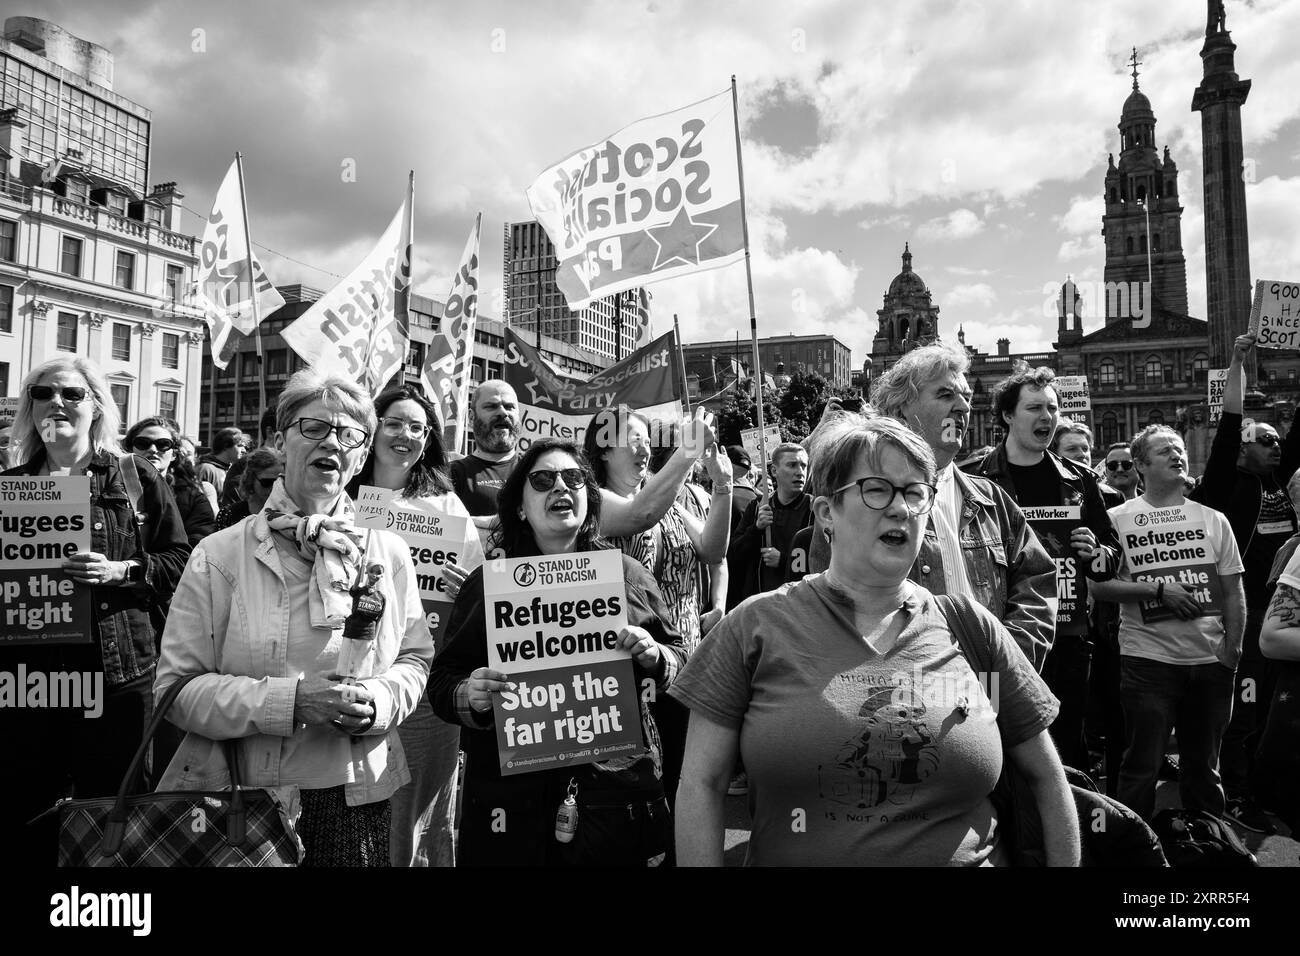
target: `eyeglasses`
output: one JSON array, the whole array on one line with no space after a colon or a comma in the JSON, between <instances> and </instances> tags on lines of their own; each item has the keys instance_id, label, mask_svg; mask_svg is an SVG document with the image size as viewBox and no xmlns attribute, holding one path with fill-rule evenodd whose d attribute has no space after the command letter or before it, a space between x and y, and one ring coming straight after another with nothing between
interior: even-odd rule
<instances>
[{"instance_id":1,"label":"eyeglasses","mask_svg":"<svg viewBox=\"0 0 1300 956\"><path fill-rule=\"evenodd\" d=\"M558 470L538 470L530 472L526 477L533 489L539 492L545 492L550 490L554 487L557 477L561 477L566 487L571 490L577 490L583 488L587 482L582 470L578 468L570 468Z\"/></svg>"},{"instance_id":2,"label":"eyeglasses","mask_svg":"<svg viewBox=\"0 0 1300 956\"><path fill-rule=\"evenodd\" d=\"M1108 471L1130 471L1134 466L1133 460L1119 460L1111 461L1109 460L1105 462L1105 466Z\"/></svg>"},{"instance_id":3,"label":"eyeglasses","mask_svg":"<svg viewBox=\"0 0 1300 956\"><path fill-rule=\"evenodd\" d=\"M176 443L172 440L168 438L163 438L153 439L143 436L138 436L132 440L132 450L139 452L147 452L152 448L156 447L160 454L165 454L176 447Z\"/></svg>"},{"instance_id":4,"label":"eyeglasses","mask_svg":"<svg viewBox=\"0 0 1300 956\"><path fill-rule=\"evenodd\" d=\"M1277 447L1280 443L1280 439L1274 435L1265 433L1257 436L1253 441L1267 448Z\"/></svg>"},{"instance_id":5,"label":"eyeglasses","mask_svg":"<svg viewBox=\"0 0 1300 956\"><path fill-rule=\"evenodd\" d=\"M257 482L263 490L270 490L274 485L280 476L279 475L269 478L262 478L260 477L256 479Z\"/></svg>"},{"instance_id":6,"label":"eyeglasses","mask_svg":"<svg viewBox=\"0 0 1300 956\"><path fill-rule=\"evenodd\" d=\"M898 486L880 477L866 476L835 490L833 494L840 494L855 486L859 489L863 504L873 510L882 511L888 508L897 494L901 493L905 504L911 514L916 515L926 514L932 509L937 492L935 486L922 482L915 482L902 486Z\"/></svg>"},{"instance_id":7,"label":"eyeglasses","mask_svg":"<svg viewBox=\"0 0 1300 956\"><path fill-rule=\"evenodd\" d=\"M55 386L32 384L27 389L29 398L34 401L48 401L56 394L60 394L65 402L71 404L76 404L85 400L88 395L88 389L80 386Z\"/></svg>"},{"instance_id":8,"label":"eyeglasses","mask_svg":"<svg viewBox=\"0 0 1300 956\"><path fill-rule=\"evenodd\" d=\"M359 427L343 425L335 425L329 422L315 418L303 417L294 422L303 437L315 441L322 441L332 432L337 433L339 442L344 448L356 448L364 445L370 436L369 432Z\"/></svg>"},{"instance_id":9,"label":"eyeglasses","mask_svg":"<svg viewBox=\"0 0 1300 956\"><path fill-rule=\"evenodd\" d=\"M406 432L416 439L422 438L430 429L427 423L415 421L409 421L397 418L383 418L381 422L382 431L386 436L396 437Z\"/></svg>"}]
</instances>

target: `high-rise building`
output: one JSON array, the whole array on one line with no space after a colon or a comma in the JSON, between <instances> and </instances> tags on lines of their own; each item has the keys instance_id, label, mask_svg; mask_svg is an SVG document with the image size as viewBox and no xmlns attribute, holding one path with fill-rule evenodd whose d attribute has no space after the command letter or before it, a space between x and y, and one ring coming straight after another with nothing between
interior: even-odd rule
<instances>
[{"instance_id":1,"label":"high-rise building","mask_svg":"<svg viewBox=\"0 0 1300 956\"><path fill-rule=\"evenodd\" d=\"M1235 46L1228 33L1222 0L1209 0L1205 42L1200 53L1203 63L1203 79L1193 96L1191 109L1201 112L1207 297L1207 317L1210 328L1211 358L1216 368L1227 367L1234 338L1246 330L1252 299L1243 161L1244 151L1240 111L1250 91L1251 81L1239 79L1234 67Z\"/></svg>"},{"instance_id":2,"label":"high-rise building","mask_svg":"<svg viewBox=\"0 0 1300 956\"><path fill-rule=\"evenodd\" d=\"M148 110L112 92L113 57L105 48L74 37L54 24L30 18L8 18L0 50L0 396L13 395L29 370L62 353L90 358L103 370L124 425L157 413L177 420L185 432L198 426L203 326L198 311L186 303L197 265L195 238L180 232L181 194L173 181L143 192L148 173L150 123Z\"/></svg>"},{"instance_id":3,"label":"high-rise building","mask_svg":"<svg viewBox=\"0 0 1300 956\"><path fill-rule=\"evenodd\" d=\"M535 221L504 224L504 276L506 296L506 321L521 334L537 335L539 320L541 333L579 348L607 357L611 363L628 355L634 347L637 289L601 299L577 313L570 310L554 279L558 261L553 244L542 226ZM621 331L619 343L615 338L616 331ZM622 319L616 323L616 314Z\"/></svg>"}]
</instances>

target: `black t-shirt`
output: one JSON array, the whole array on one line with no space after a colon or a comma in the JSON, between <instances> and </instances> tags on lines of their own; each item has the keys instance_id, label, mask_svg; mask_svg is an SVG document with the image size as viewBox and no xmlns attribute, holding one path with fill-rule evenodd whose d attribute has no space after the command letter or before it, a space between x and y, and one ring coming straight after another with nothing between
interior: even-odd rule
<instances>
[{"instance_id":1,"label":"black t-shirt","mask_svg":"<svg viewBox=\"0 0 1300 956\"><path fill-rule=\"evenodd\" d=\"M1296 512L1286 492L1270 475L1261 477L1261 495L1259 515L1248 544L1242 555L1245 571L1243 581L1248 599L1248 606L1255 607L1262 605L1267 591L1266 582L1276 553L1296 530Z\"/></svg>"},{"instance_id":2,"label":"black t-shirt","mask_svg":"<svg viewBox=\"0 0 1300 956\"><path fill-rule=\"evenodd\" d=\"M497 514L497 498L500 490L511 473L518 459L517 455L500 462L490 462L471 454L465 458L452 462L449 469L455 493L472 516L488 516Z\"/></svg>"},{"instance_id":3,"label":"black t-shirt","mask_svg":"<svg viewBox=\"0 0 1300 956\"><path fill-rule=\"evenodd\" d=\"M1054 463L1045 455L1040 462L1031 466L1019 466L1008 461L1008 466L1016 494L1017 503L1021 506L1058 505L1061 501L1061 481Z\"/></svg>"}]
</instances>

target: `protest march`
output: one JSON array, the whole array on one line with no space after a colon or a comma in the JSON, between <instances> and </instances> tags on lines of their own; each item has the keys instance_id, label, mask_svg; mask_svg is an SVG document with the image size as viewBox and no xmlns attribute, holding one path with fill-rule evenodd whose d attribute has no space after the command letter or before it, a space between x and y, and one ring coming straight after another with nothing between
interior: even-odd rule
<instances>
[{"instance_id":1,"label":"protest march","mask_svg":"<svg viewBox=\"0 0 1300 956\"><path fill-rule=\"evenodd\" d=\"M781 868L869 866L1251 870L1300 864L1300 281L1254 278L1247 252L1246 198L1263 210L1300 197L1272 132L1293 120L1262 34L1286 36L1293 14L1211 1L1204 31L1150 24L1058 86L1037 82L1058 111L1066 103L1099 154L1055 157L1050 175L1022 141L1048 125L1007 121L966 101L1001 71L971 59L969 76L922 48L914 24L832 3L843 24L803 11L774 54L767 40L698 12L716 55L685 38L695 27L670 9L654 12L692 52L656 52L657 73L643 72L644 42L667 41L642 11L618 26L637 42L605 49L590 23L559 23L544 31L504 13L483 61L460 25L400 4L381 52L339 25L302 25L304 44L367 53L356 62L250 65L266 55L252 28L215 13L190 39L198 73L180 73L151 27L115 52L45 19L8 19L0 47L0 826L16 872L127 868ZM227 95L248 70L248 95L301 140L291 151L243 114L212 112L192 143L149 142L155 114L129 97L136 83L158 97L158 124L179 111L180 97ZM50 898L50 927L129 927L146 936L152 916L145 897L117 905L84 879ZM1296 277L1300 264L1281 225L1254 208L1256 272ZM971 44L997 39L969 10L936 14L936 35L964 62ZM1034 41L1061 24L1035 11L1003 52L1037 61ZM189 200L150 163L192 168ZM432 87L427 49L435 25L448 32ZM574 71L584 49L628 74ZM1218 901L1207 919L1235 919L1247 900ZM1180 70L1205 71L1194 91L1168 88ZM870 38L891 38L876 65L864 54ZM116 36L88 5L86 28Z\"/></svg>"}]
</instances>

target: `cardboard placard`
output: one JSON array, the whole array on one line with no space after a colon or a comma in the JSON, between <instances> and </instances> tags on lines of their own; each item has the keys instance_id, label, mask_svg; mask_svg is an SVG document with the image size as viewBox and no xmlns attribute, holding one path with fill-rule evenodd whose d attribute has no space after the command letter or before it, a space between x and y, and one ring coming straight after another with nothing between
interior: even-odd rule
<instances>
[{"instance_id":1,"label":"cardboard placard","mask_svg":"<svg viewBox=\"0 0 1300 956\"><path fill-rule=\"evenodd\" d=\"M755 427L741 430L741 444L750 455L752 463L756 464L760 463L760 440L759 429ZM763 432L763 436L767 449L767 458L770 462L772 452L782 443L778 426L766 426Z\"/></svg>"},{"instance_id":2,"label":"cardboard placard","mask_svg":"<svg viewBox=\"0 0 1300 956\"><path fill-rule=\"evenodd\" d=\"M1206 523L1197 504L1186 502L1181 505L1113 516L1129 571L1133 581L1164 581L1167 587L1183 583L1196 589L1193 595L1200 605L1200 617L1222 617L1223 595L1216 557L1211 550ZM1149 624L1176 618L1174 611L1153 599L1138 602L1143 623Z\"/></svg>"},{"instance_id":3,"label":"cardboard placard","mask_svg":"<svg viewBox=\"0 0 1300 956\"><path fill-rule=\"evenodd\" d=\"M1091 404L1087 376L1057 376L1051 383L1057 394L1060 414L1067 415L1091 411Z\"/></svg>"},{"instance_id":4,"label":"cardboard placard","mask_svg":"<svg viewBox=\"0 0 1300 956\"><path fill-rule=\"evenodd\" d=\"M1257 335L1256 347L1282 350L1300 350L1300 284L1268 280L1257 280L1248 329Z\"/></svg>"},{"instance_id":5,"label":"cardboard placard","mask_svg":"<svg viewBox=\"0 0 1300 956\"><path fill-rule=\"evenodd\" d=\"M502 776L524 773L570 764L593 763L644 749L635 676L631 654L616 647L619 632L627 625L626 596L621 552L609 550L490 561L484 566L484 593L489 667L509 674L517 690L494 695L493 706Z\"/></svg>"}]
</instances>

